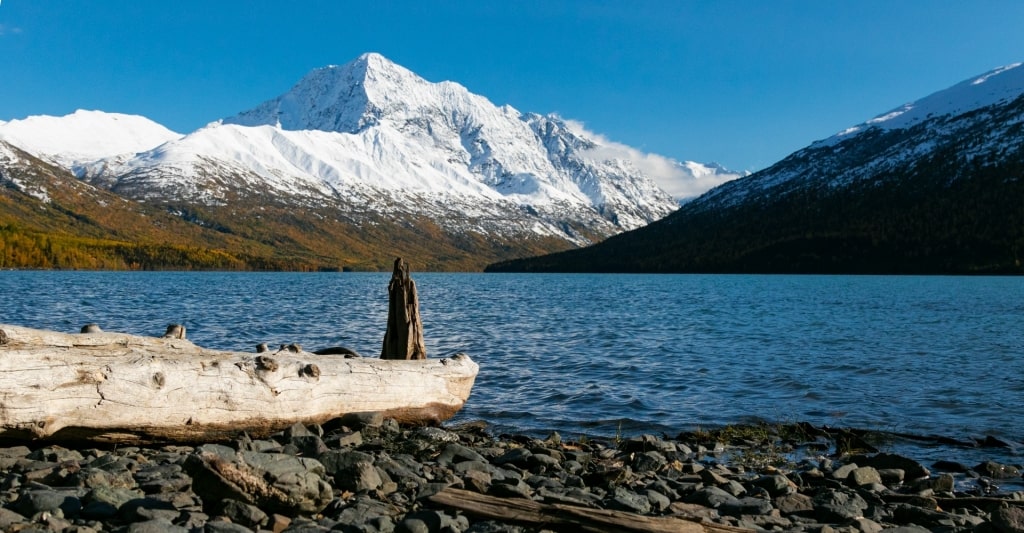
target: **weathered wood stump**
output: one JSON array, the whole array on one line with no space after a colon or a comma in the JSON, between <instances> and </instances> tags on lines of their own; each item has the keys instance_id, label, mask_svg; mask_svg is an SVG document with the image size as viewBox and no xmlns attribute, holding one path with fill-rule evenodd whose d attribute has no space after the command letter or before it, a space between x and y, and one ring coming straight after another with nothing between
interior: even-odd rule
<instances>
[{"instance_id":1,"label":"weathered wood stump","mask_svg":"<svg viewBox=\"0 0 1024 533\"><path fill-rule=\"evenodd\" d=\"M419 303L415 283L410 277L408 264L400 258L396 258L392 277L388 287L389 297L389 308L386 331L383 342L381 359L411 360L426 359L426 350L424 342L422 325L419 312Z\"/></svg>"}]
</instances>

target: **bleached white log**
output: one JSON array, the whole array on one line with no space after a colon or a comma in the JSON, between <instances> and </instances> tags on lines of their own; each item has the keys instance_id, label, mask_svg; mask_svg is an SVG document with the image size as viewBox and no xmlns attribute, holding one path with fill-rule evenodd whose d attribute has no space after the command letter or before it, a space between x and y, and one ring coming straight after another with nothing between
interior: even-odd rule
<instances>
[{"instance_id":1,"label":"bleached white log","mask_svg":"<svg viewBox=\"0 0 1024 533\"><path fill-rule=\"evenodd\" d=\"M185 339L143 337L120 333L68 334L0 324L0 439L87 440L126 443L161 441L194 442L227 439L244 431L260 437L297 423L322 423L348 413L379 412L407 423L435 423L452 417L468 399L479 366L463 353L450 358L413 361L358 358L283 350L258 354L204 349Z\"/></svg>"}]
</instances>

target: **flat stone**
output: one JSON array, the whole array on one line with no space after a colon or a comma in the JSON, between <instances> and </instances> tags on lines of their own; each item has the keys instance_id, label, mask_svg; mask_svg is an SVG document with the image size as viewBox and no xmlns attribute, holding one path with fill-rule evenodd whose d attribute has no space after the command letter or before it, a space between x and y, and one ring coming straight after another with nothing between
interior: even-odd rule
<instances>
[{"instance_id":1,"label":"flat stone","mask_svg":"<svg viewBox=\"0 0 1024 533\"><path fill-rule=\"evenodd\" d=\"M851 471L846 479L848 483L856 487L873 484L881 484L882 480L878 470L870 466L865 466L863 467L858 467Z\"/></svg>"},{"instance_id":2,"label":"flat stone","mask_svg":"<svg viewBox=\"0 0 1024 533\"><path fill-rule=\"evenodd\" d=\"M718 508L719 513L739 518L744 515L765 515L769 513L773 510L773 506L771 502L763 499L751 497L745 497L732 501L722 503Z\"/></svg>"},{"instance_id":3,"label":"flat stone","mask_svg":"<svg viewBox=\"0 0 1024 533\"><path fill-rule=\"evenodd\" d=\"M465 461L474 461L487 462L485 458L473 449L457 443L449 443L445 445L437 459L437 463L444 464L459 463Z\"/></svg>"},{"instance_id":4,"label":"flat stone","mask_svg":"<svg viewBox=\"0 0 1024 533\"><path fill-rule=\"evenodd\" d=\"M736 497L717 487L711 486L700 489L686 497L684 501L688 503L694 503L708 507L717 508L726 503L732 503L737 501Z\"/></svg>"}]
</instances>

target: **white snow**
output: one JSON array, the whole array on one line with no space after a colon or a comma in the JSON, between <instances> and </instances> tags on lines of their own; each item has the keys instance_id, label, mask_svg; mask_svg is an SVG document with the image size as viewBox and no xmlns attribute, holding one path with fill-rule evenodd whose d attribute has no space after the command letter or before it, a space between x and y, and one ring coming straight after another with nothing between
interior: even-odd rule
<instances>
[{"instance_id":1,"label":"white snow","mask_svg":"<svg viewBox=\"0 0 1024 533\"><path fill-rule=\"evenodd\" d=\"M32 154L47 156L69 167L85 161L90 161L121 154L141 152L182 136L142 116L96 111L78 110L71 114L60 117L41 115L0 123L0 138Z\"/></svg>"},{"instance_id":2,"label":"white snow","mask_svg":"<svg viewBox=\"0 0 1024 533\"><path fill-rule=\"evenodd\" d=\"M388 215L419 205L426 216L477 218L465 224L484 234L513 226L542 235L557 235L585 244L567 222L584 225L597 233L609 234L642 226L677 209L678 201L740 176L715 165L681 162L622 145L557 116L522 113L507 105L499 107L455 82L432 83L372 52L342 66L330 66L312 71L286 93L243 113L214 122L184 137L142 117L82 110L64 117L33 117L0 124L0 138L72 169L79 177L103 186L116 186L140 199L174 196L220 206L229 201L233 189L267 189L317 206L340 200Z\"/></svg>"},{"instance_id":3,"label":"white snow","mask_svg":"<svg viewBox=\"0 0 1024 533\"><path fill-rule=\"evenodd\" d=\"M933 117L958 115L1019 97L1024 91L1024 68L1019 68L1023 63L1015 63L994 69L982 75L973 77L944 90L939 91L919 100L905 104L871 119L860 125L854 126L818 143L822 145L831 145L871 127L890 129L907 128Z\"/></svg>"}]
</instances>

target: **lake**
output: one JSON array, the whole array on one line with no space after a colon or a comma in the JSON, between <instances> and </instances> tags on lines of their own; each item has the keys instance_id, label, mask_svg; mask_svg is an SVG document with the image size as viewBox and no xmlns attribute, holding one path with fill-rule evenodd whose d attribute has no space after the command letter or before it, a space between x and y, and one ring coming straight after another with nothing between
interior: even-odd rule
<instances>
[{"instance_id":1,"label":"lake","mask_svg":"<svg viewBox=\"0 0 1024 533\"><path fill-rule=\"evenodd\" d=\"M668 433L740 422L797 422L963 438L991 436L1016 442L1024 441L1024 425L1019 410L1024 394L1024 278L1001 277L451 274L413 272L419 291L428 355L436 358L466 351L482 369L469 402L456 420L485 419L500 430L542 434L555 429L567 436ZM185 324L191 341L206 347L251 352L261 341L274 345L296 342L309 349L343 344L367 356L378 356L385 326L389 273L224 273L0 271L0 322L76 333L83 324L96 322L105 330L160 336L170 322ZM1023 449L978 451L1013 459Z\"/></svg>"}]
</instances>

